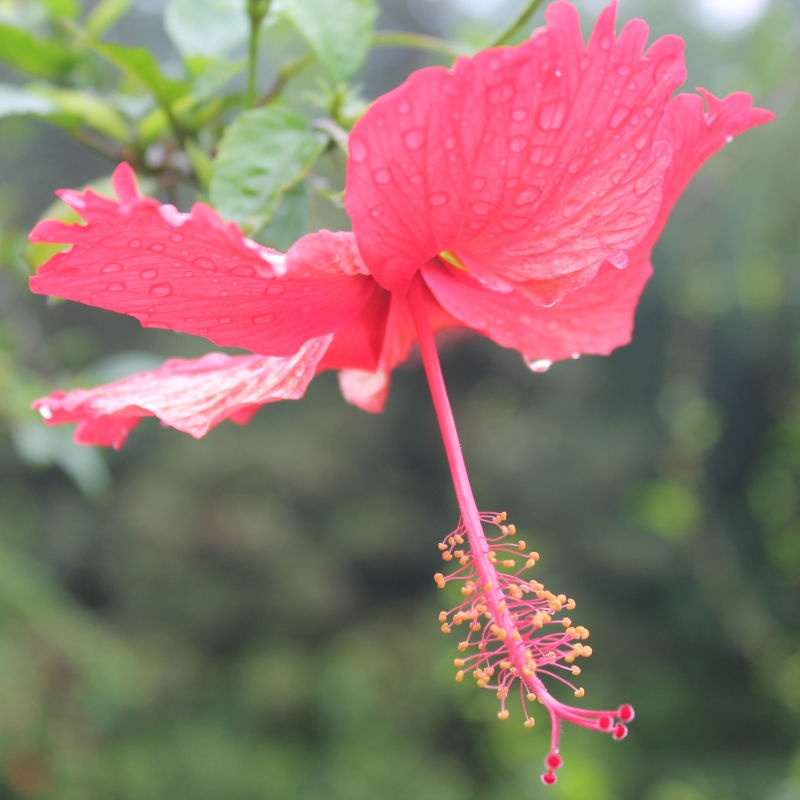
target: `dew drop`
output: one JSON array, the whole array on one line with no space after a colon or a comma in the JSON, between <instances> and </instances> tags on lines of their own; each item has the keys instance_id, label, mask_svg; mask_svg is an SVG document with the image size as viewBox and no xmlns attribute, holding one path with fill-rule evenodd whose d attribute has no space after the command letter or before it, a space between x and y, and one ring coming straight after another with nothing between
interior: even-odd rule
<instances>
[{"instance_id":1,"label":"dew drop","mask_svg":"<svg viewBox=\"0 0 800 800\"><path fill-rule=\"evenodd\" d=\"M576 174L580 172L584 166L586 162L586 157L582 156L575 156L570 162L567 168L569 173Z\"/></svg>"},{"instance_id":2,"label":"dew drop","mask_svg":"<svg viewBox=\"0 0 800 800\"><path fill-rule=\"evenodd\" d=\"M528 224L530 218L519 216L508 216L501 219L500 224L503 229L510 232L517 231L524 227ZM499 318L497 322L500 322Z\"/></svg>"},{"instance_id":3,"label":"dew drop","mask_svg":"<svg viewBox=\"0 0 800 800\"><path fill-rule=\"evenodd\" d=\"M120 264L112 263L107 265L106 265L100 270L102 274L106 274L119 272L122 270L122 266Z\"/></svg>"},{"instance_id":4,"label":"dew drop","mask_svg":"<svg viewBox=\"0 0 800 800\"><path fill-rule=\"evenodd\" d=\"M590 58L585 56L580 60L579 65L581 70L586 70L589 66L591 62Z\"/></svg>"},{"instance_id":5,"label":"dew drop","mask_svg":"<svg viewBox=\"0 0 800 800\"><path fill-rule=\"evenodd\" d=\"M489 203L483 202L475 202L470 207L473 212L481 216L486 216L492 211L492 207Z\"/></svg>"},{"instance_id":6,"label":"dew drop","mask_svg":"<svg viewBox=\"0 0 800 800\"><path fill-rule=\"evenodd\" d=\"M600 44L600 48L607 50L611 48L613 41L613 36L609 35L605 35L607 36L602 37Z\"/></svg>"},{"instance_id":7,"label":"dew drop","mask_svg":"<svg viewBox=\"0 0 800 800\"><path fill-rule=\"evenodd\" d=\"M649 134L645 133L637 138L634 142L634 148L638 151L642 151L646 146L649 140Z\"/></svg>"},{"instance_id":8,"label":"dew drop","mask_svg":"<svg viewBox=\"0 0 800 800\"><path fill-rule=\"evenodd\" d=\"M410 113L412 109L410 104L406 101L402 101L398 106L398 113L405 115Z\"/></svg>"},{"instance_id":9,"label":"dew drop","mask_svg":"<svg viewBox=\"0 0 800 800\"><path fill-rule=\"evenodd\" d=\"M511 115L511 119L515 121L519 122L523 121L528 118L529 114L528 110L524 108L517 108L512 111Z\"/></svg>"},{"instance_id":10,"label":"dew drop","mask_svg":"<svg viewBox=\"0 0 800 800\"><path fill-rule=\"evenodd\" d=\"M120 282L114 282L107 285L107 291L112 292L120 292L125 290L125 284Z\"/></svg>"},{"instance_id":11,"label":"dew drop","mask_svg":"<svg viewBox=\"0 0 800 800\"><path fill-rule=\"evenodd\" d=\"M410 183L417 185L421 184L424 180L422 176L418 174L415 174L409 178Z\"/></svg>"},{"instance_id":12,"label":"dew drop","mask_svg":"<svg viewBox=\"0 0 800 800\"><path fill-rule=\"evenodd\" d=\"M161 252L165 249L165 245L161 242L155 242L151 244L149 249L155 252Z\"/></svg>"},{"instance_id":13,"label":"dew drop","mask_svg":"<svg viewBox=\"0 0 800 800\"><path fill-rule=\"evenodd\" d=\"M219 324L224 324L222 325L228 324L232 321L230 317L220 317L218 320Z\"/></svg>"},{"instance_id":14,"label":"dew drop","mask_svg":"<svg viewBox=\"0 0 800 800\"><path fill-rule=\"evenodd\" d=\"M253 322L257 325L267 324L272 322L276 319L276 315L271 313L253 317Z\"/></svg>"},{"instance_id":15,"label":"dew drop","mask_svg":"<svg viewBox=\"0 0 800 800\"><path fill-rule=\"evenodd\" d=\"M430 195L428 199L431 206L438 207L443 205L447 203L449 199L449 195L444 192L437 192Z\"/></svg>"},{"instance_id":16,"label":"dew drop","mask_svg":"<svg viewBox=\"0 0 800 800\"><path fill-rule=\"evenodd\" d=\"M164 297L169 296L172 292L172 286L168 283L154 284L150 289L151 294L157 297Z\"/></svg>"},{"instance_id":17,"label":"dew drop","mask_svg":"<svg viewBox=\"0 0 800 800\"><path fill-rule=\"evenodd\" d=\"M193 277L194 276L194 272L190 270L186 270L185 272L184 270L184 277L189 278Z\"/></svg>"},{"instance_id":18,"label":"dew drop","mask_svg":"<svg viewBox=\"0 0 800 800\"><path fill-rule=\"evenodd\" d=\"M143 279L151 279L156 277L159 272L155 269L146 269L142 270L140 274Z\"/></svg>"},{"instance_id":19,"label":"dew drop","mask_svg":"<svg viewBox=\"0 0 800 800\"><path fill-rule=\"evenodd\" d=\"M520 206L526 205L535 201L541 194L541 190L537 187L528 187L519 194L514 201L515 205Z\"/></svg>"},{"instance_id":20,"label":"dew drop","mask_svg":"<svg viewBox=\"0 0 800 800\"><path fill-rule=\"evenodd\" d=\"M385 169L381 169L376 171L373 175L375 182L382 185L385 185L390 183L392 179L389 171Z\"/></svg>"},{"instance_id":21,"label":"dew drop","mask_svg":"<svg viewBox=\"0 0 800 800\"><path fill-rule=\"evenodd\" d=\"M445 140L443 144L445 150L451 151L456 148L457 143L457 139L453 136L448 136Z\"/></svg>"},{"instance_id":22,"label":"dew drop","mask_svg":"<svg viewBox=\"0 0 800 800\"><path fill-rule=\"evenodd\" d=\"M276 296L284 293L285 287L279 284L270 284L265 291L268 296Z\"/></svg>"},{"instance_id":23,"label":"dew drop","mask_svg":"<svg viewBox=\"0 0 800 800\"><path fill-rule=\"evenodd\" d=\"M631 109L621 105L616 107L609 121L609 126L613 129L615 129L622 125L629 116Z\"/></svg>"},{"instance_id":24,"label":"dew drop","mask_svg":"<svg viewBox=\"0 0 800 800\"><path fill-rule=\"evenodd\" d=\"M672 56L667 56L659 61L654 68L654 77L656 81L659 81L673 71L676 64L676 58Z\"/></svg>"},{"instance_id":25,"label":"dew drop","mask_svg":"<svg viewBox=\"0 0 800 800\"><path fill-rule=\"evenodd\" d=\"M486 180L481 177L476 177L472 179L470 186L471 190L478 191L482 189L486 184Z\"/></svg>"},{"instance_id":26,"label":"dew drop","mask_svg":"<svg viewBox=\"0 0 800 800\"><path fill-rule=\"evenodd\" d=\"M136 248L140 247L142 243L141 240L137 239L133 239L128 242L128 246L132 248Z\"/></svg>"},{"instance_id":27,"label":"dew drop","mask_svg":"<svg viewBox=\"0 0 800 800\"><path fill-rule=\"evenodd\" d=\"M224 298L229 296L229 292L225 290L223 290L219 292L219 296Z\"/></svg>"},{"instance_id":28,"label":"dew drop","mask_svg":"<svg viewBox=\"0 0 800 800\"><path fill-rule=\"evenodd\" d=\"M192 263L196 265L199 268L212 271L216 269L216 265L214 261L206 257L202 257L195 258Z\"/></svg>"},{"instance_id":29,"label":"dew drop","mask_svg":"<svg viewBox=\"0 0 800 800\"><path fill-rule=\"evenodd\" d=\"M617 71L620 76L626 77L631 74L631 68L627 65L622 65L618 67Z\"/></svg>"},{"instance_id":30,"label":"dew drop","mask_svg":"<svg viewBox=\"0 0 800 800\"><path fill-rule=\"evenodd\" d=\"M655 110L650 106L645 106L643 110L644 115L649 119L653 117L655 113Z\"/></svg>"},{"instance_id":31,"label":"dew drop","mask_svg":"<svg viewBox=\"0 0 800 800\"><path fill-rule=\"evenodd\" d=\"M507 188L512 189L516 188L519 184L519 179L515 178L507 179L506 184L505 184Z\"/></svg>"},{"instance_id":32,"label":"dew drop","mask_svg":"<svg viewBox=\"0 0 800 800\"><path fill-rule=\"evenodd\" d=\"M546 359L537 359L533 360L527 361L528 368L535 373L542 373L547 372L552 365L553 361Z\"/></svg>"},{"instance_id":33,"label":"dew drop","mask_svg":"<svg viewBox=\"0 0 800 800\"><path fill-rule=\"evenodd\" d=\"M590 138L595 134L595 130L592 128L588 128L584 133L585 138Z\"/></svg>"},{"instance_id":34,"label":"dew drop","mask_svg":"<svg viewBox=\"0 0 800 800\"><path fill-rule=\"evenodd\" d=\"M363 163L366 159L368 155L368 150L366 145L361 138L353 138L349 143L349 155L354 163Z\"/></svg>"},{"instance_id":35,"label":"dew drop","mask_svg":"<svg viewBox=\"0 0 800 800\"><path fill-rule=\"evenodd\" d=\"M514 95L514 90L509 84L503 84L503 85L495 87L488 92L487 98L490 104L497 105L509 101Z\"/></svg>"},{"instance_id":36,"label":"dew drop","mask_svg":"<svg viewBox=\"0 0 800 800\"><path fill-rule=\"evenodd\" d=\"M403 137L406 147L410 150L417 150L421 148L425 141L425 133L420 129L411 129Z\"/></svg>"},{"instance_id":37,"label":"dew drop","mask_svg":"<svg viewBox=\"0 0 800 800\"><path fill-rule=\"evenodd\" d=\"M528 138L524 136L515 136L510 139L509 143L509 147L512 152L518 153L523 151L527 147L528 143Z\"/></svg>"},{"instance_id":38,"label":"dew drop","mask_svg":"<svg viewBox=\"0 0 800 800\"><path fill-rule=\"evenodd\" d=\"M543 104L538 117L538 124L541 129L547 131L560 129L564 124L567 114L568 107L565 100L563 100Z\"/></svg>"},{"instance_id":39,"label":"dew drop","mask_svg":"<svg viewBox=\"0 0 800 800\"><path fill-rule=\"evenodd\" d=\"M640 119L639 115L634 113L630 118L628 123L632 126L636 126L640 123Z\"/></svg>"},{"instance_id":40,"label":"dew drop","mask_svg":"<svg viewBox=\"0 0 800 800\"><path fill-rule=\"evenodd\" d=\"M254 271L252 268L242 265L238 265L231 270L231 274L241 277L251 277L254 275Z\"/></svg>"},{"instance_id":41,"label":"dew drop","mask_svg":"<svg viewBox=\"0 0 800 800\"><path fill-rule=\"evenodd\" d=\"M170 235L170 239L174 242L180 242L184 239L182 235L177 233L174 233Z\"/></svg>"}]
</instances>

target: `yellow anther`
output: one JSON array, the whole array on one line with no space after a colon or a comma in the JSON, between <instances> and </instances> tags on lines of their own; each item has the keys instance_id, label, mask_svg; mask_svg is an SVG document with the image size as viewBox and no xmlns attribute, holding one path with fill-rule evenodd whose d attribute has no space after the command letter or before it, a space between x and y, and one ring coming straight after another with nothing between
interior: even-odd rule
<instances>
[{"instance_id":1,"label":"yellow anther","mask_svg":"<svg viewBox=\"0 0 800 800\"><path fill-rule=\"evenodd\" d=\"M445 581L443 580L437 582L437 586L440 590L441 589L445 588Z\"/></svg>"},{"instance_id":2,"label":"yellow anther","mask_svg":"<svg viewBox=\"0 0 800 800\"><path fill-rule=\"evenodd\" d=\"M439 543L438 546L438 548L442 551L446 550L448 546L444 543Z\"/></svg>"},{"instance_id":3,"label":"yellow anther","mask_svg":"<svg viewBox=\"0 0 800 800\"><path fill-rule=\"evenodd\" d=\"M572 627L568 627L566 633L572 636L577 636L576 628Z\"/></svg>"},{"instance_id":4,"label":"yellow anther","mask_svg":"<svg viewBox=\"0 0 800 800\"><path fill-rule=\"evenodd\" d=\"M458 535L456 535L455 538L456 543L460 544L459 545L464 543L464 539L462 536Z\"/></svg>"},{"instance_id":5,"label":"yellow anther","mask_svg":"<svg viewBox=\"0 0 800 800\"><path fill-rule=\"evenodd\" d=\"M464 671L459 670L456 674L455 677L455 681L458 682L462 682L464 677Z\"/></svg>"},{"instance_id":6,"label":"yellow anther","mask_svg":"<svg viewBox=\"0 0 800 800\"><path fill-rule=\"evenodd\" d=\"M580 674L581 672L581 668L576 665L571 668L572 675L576 676Z\"/></svg>"},{"instance_id":7,"label":"yellow anther","mask_svg":"<svg viewBox=\"0 0 800 800\"><path fill-rule=\"evenodd\" d=\"M458 558L461 558L464 554L465 553L461 550L455 550L454 552L454 556Z\"/></svg>"},{"instance_id":8,"label":"yellow anther","mask_svg":"<svg viewBox=\"0 0 800 800\"><path fill-rule=\"evenodd\" d=\"M501 526L501 533L504 535L508 535L509 533L509 528L506 526Z\"/></svg>"},{"instance_id":9,"label":"yellow anther","mask_svg":"<svg viewBox=\"0 0 800 800\"><path fill-rule=\"evenodd\" d=\"M454 666L458 668L464 667L465 663L463 659L456 658L455 660L454 658Z\"/></svg>"},{"instance_id":10,"label":"yellow anther","mask_svg":"<svg viewBox=\"0 0 800 800\"><path fill-rule=\"evenodd\" d=\"M455 544L455 540L454 539L451 535L450 537L448 537L446 541L451 545L453 545Z\"/></svg>"},{"instance_id":11,"label":"yellow anther","mask_svg":"<svg viewBox=\"0 0 800 800\"><path fill-rule=\"evenodd\" d=\"M494 564L498 563L497 562L496 554L494 552L490 551L488 556L490 563Z\"/></svg>"},{"instance_id":12,"label":"yellow anther","mask_svg":"<svg viewBox=\"0 0 800 800\"><path fill-rule=\"evenodd\" d=\"M520 540L517 545L519 549L520 550L524 550L526 546L526 544L524 540Z\"/></svg>"},{"instance_id":13,"label":"yellow anther","mask_svg":"<svg viewBox=\"0 0 800 800\"><path fill-rule=\"evenodd\" d=\"M525 727L530 729L530 728L534 727L535 722L534 718L530 717L523 723Z\"/></svg>"},{"instance_id":14,"label":"yellow anther","mask_svg":"<svg viewBox=\"0 0 800 800\"><path fill-rule=\"evenodd\" d=\"M526 650L524 654L525 659L529 661L533 660L533 655L531 651L530 650Z\"/></svg>"},{"instance_id":15,"label":"yellow anther","mask_svg":"<svg viewBox=\"0 0 800 800\"><path fill-rule=\"evenodd\" d=\"M575 659L575 654L571 653L564 657L564 661L567 663L572 663Z\"/></svg>"},{"instance_id":16,"label":"yellow anther","mask_svg":"<svg viewBox=\"0 0 800 800\"><path fill-rule=\"evenodd\" d=\"M542 620L544 623L548 623L552 620L551 616L547 613L546 612L542 612Z\"/></svg>"},{"instance_id":17,"label":"yellow anther","mask_svg":"<svg viewBox=\"0 0 800 800\"><path fill-rule=\"evenodd\" d=\"M468 586L464 586L463 588L462 586L461 593L466 596L467 596L473 592L473 587Z\"/></svg>"},{"instance_id":18,"label":"yellow anther","mask_svg":"<svg viewBox=\"0 0 800 800\"><path fill-rule=\"evenodd\" d=\"M515 535L516 533L516 529L514 525L510 524L507 529L509 534L511 535Z\"/></svg>"},{"instance_id":19,"label":"yellow anther","mask_svg":"<svg viewBox=\"0 0 800 800\"><path fill-rule=\"evenodd\" d=\"M590 657L592 654L592 648L589 646L584 646L582 649L582 653L583 657Z\"/></svg>"},{"instance_id":20,"label":"yellow anther","mask_svg":"<svg viewBox=\"0 0 800 800\"><path fill-rule=\"evenodd\" d=\"M522 668L522 672L525 677L530 677L534 675L535 674L535 670L531 667L527 665Z\"/></svg>"},{"instance_id":21,"label":"yellow anther","mask_svg":"<svg viewBox=\"0 0 800 800\"><path fill-rule=\"evenodd\" d=\"M501 521L505 521L507 517L507 514L504 510L502 513L501 511L500 517Z\"/></svg>"},{"instance_id":22,"label":"yellow anther","mask_svg":"<svg viewBox=\"0 0 800 800\"><path fill-rule=\"evenodd\" d=\"M447 552L443 552L442 555L442 559L446 561L452 560L453 557L451 553Z\"/></svg>"},{"instance_id":23,"label":"yellow anther","mask_svg":"<svg viewBox=\"0 0 800 800\"><path fill-rule=\"evenodd\" d=\"M528 556L535 561L538 561L540 557L539 553L535 551L531 551Z\"/></svg>"},{"instance_id":24,"label":"yellow anther","mask_svg":"<svg viewBox=\"0 0 800 800\"><path fill-rule=\"evenodd\" d=\"M481 624L478 622L472 622L470 626L470 630L475 631L480 631L481 629Z\"/></svg>"},{"instance_id":25,"label":"yellow anther","mask_svg":"<svg viewBox=\"0 0 800 800\"><path fill-rule=\"evenodd\" d=\"M570 598L567 602L566 607L568 610L572 610L576 607L576 603L574 599Z\"/></svg>"},{"instance_id":26,"label":"yellow anther","mask_svg":"<svg viewBox=\"0 0 800 800\"><path fill-rule=\"evenodd\" d=\"M472 672L472 677L476 679L476 680L482 678L483 676L483 671L479 668Z\"/></svg>"},{"instance_id":27,"label":"yellow anther","mask_svg":"<svg viewBox=\"0 0 800 800\"><path fill-rule=\"evenodd\" d=\"M502 614L506 609L506 603L505 601L501 601L498 605L498 609L497 607L498 613Z\"/></svg>"},{"instance_id":28,"label":"yellow anther","mask_svg":"<svg viewBox=\"0 0 800 800\"><path fill-rule=\"evenodd\" d=\"M483 613L487 611L487 606L484 604L480 604L476 606L476 610L479 614Z\"/></svg>"},{"instance_id":29,"label":"yellow anther","mask_svg":"<svg viewBox=\"0 0 800 800\"><path fill-rule=\"evenodd\" d=\"M580 698L584 696L585 692L583 687L580 688L574 692L575 697Z\"/></svg>"},{"instance_id":30,"label":"yellow anther","mask_svg":"<svg viewBox=\"0 0 800 800\"><path fill-rule=\"evenodd\" d=\"M500 668L503 669L508 669L511 667L511 663L507 660L502 660L499 664Z\"/></svg>"},{"instance_id":31,"label":"yellow anther","mask_svg":"<svg viewBox=\"0 0 800 800\"><path fill-rule=\"evenodd\" d=\"M436 573L434 576L434 581L438 583L438 582L442 581L444 577L442 573Z\"/></svg>"},{"instance_id":32,"label":"yellow anther","mask_svg":"<svg viewBox=\"0 0 800 800\"><path fill-rule=\"evenodd\" d=\"M484 688L488 685L488 681L485 677L477 681L477 686L480 688Z\"/></svg>"},{"instance_id":33,"label":"yellow anther","mask_svg":"<svg viewBox=\"0 0 800 800\"><path fill-rule=\"evenodd\" d=\"M497 691L497 698L501 700L505 699L508 695L508 691L505 689L501 689Z\"/></svg>"},{"instance_id":34,"label":"yellow anther","mask_svg":"<svg viewBox=\"0 0 800 800\"><path fill-rule=\"evenodd\" d=\"M512 559L507 559L502 562L503 566L508 568L516 566L515 565L515 561Z\"/></svg>"},{"instance_id":35,"label":"yellow anther","mask_svg":"<svg viewBox=\"0 0 800 800\"><path fill-rule=\"evenodd\" d=\"M485 585L484 587L484 591L489 592L493 587L493 583L492 581L488 581Z\"/></svg>"},{"instance_id":36,"label":"yellow anther","mask_svg":"<svg viewBox=\"0 0 800 800\"><path fill-rule=\"evenodd\" d=\"M566 628L568 628L571 626L571 622L570 618L566 617L561 620L562 625Z\"/></svg>"},{"instance_id":37,"label":"yellow anther","mask_svg":"<svg viewBox=\"0 0 800 800\"><path fill-rule=\"evenodd\" d=\"M463 555L459 560L460 565L464 566L468 563L469 559L468 555Z\"/></svg>"},{"instance_id":38,"label":"yellow anther","mask_svg":"<svg viewBox=\"0 0 800 800\"><path fill-rule=\"evenodd\" d=\"M442 623L446 622L447 618L447 614L445 611L441 611L438 618L441 623Z\"/></svg>"},{"instance_id":39,"label":"yellow anther","mask_svg":"<svg viewBox=\"0 0 800 800\"><path fill-rule=\"evenodd\" d=\"M522 637L521 636L519 632L515 629L512 632L512 637L516 642L520 642Z\"/></svg>"},{"instance_id":40,"label":"yellow anther","mask_svg":"<svg viewBox=\"0 0 800 800\"><path fill-rule=\"evenodd\" d=\"M498 515L492 518L492 522L495 524L499 524L502 520L502 516Z\"/></svg>"},{"instance_id":41,"label":"yellow anther","mask_svg":"<svg viewBox=\"0 0 800 800\"><path fill-rule=\"evenodd\" d=\"M445 623L441 627L442 632L445 633L450 633L451 629L450 625Z\"/></svg>"},{"instance_id":42,"label":"yellow anther","mask_svg":"<svg viewBox=\"0 0 800 800\"><path fill-rule=\"evenodd\" d=\"M527 692L527 697L528 701L532 702L536 700L537 699L535 694L531 692L529 692L528 694Z\"/></svg>"},{"instance_id":43,"label":"yellow anther","mask_svg":"<svg viewBox=\"0 0 800 800\"><path fill-rule=\"evenodd\" d=\"M469 643L465 641L461 641L458 646L458 651L463 652L468 648L469 644Z\"/></svg>"},{"instance_id":44,"label":"yellow anther","mask_svg":"<svg viewBox=\"0 0 800 800\"><path fill-rule=\"evenodd\" d=\"M494 667L488 667L484 670L484 674L489 677L493 676L495 671Z\"/></svg>"},{"instance_id":45,"label":"yellow anther","mask_svg":"<svg viewBox=\"0 0 800 800\"><path fill-rule=\"evenodd\" d=\"M507 720L510 714L509 710L508 709L504 709L499 712L498 713L498 718L503 721Z\"/></svg>"},{"instance_id":46,"label":"yellow anther","mask_svg":"<svg viewBox=\"0 0 800 800\"><path fill-rule=\"evenodd\" d=\"M557 596L557 600L561 603L563 604L567 602L567 598L566 595L560 594L558 595Z\"/></svg>"},{"instance_id":47,"label":"yellow anther","mask_svg":"<svg viewBox=\"0 0 800 800\"><path fill-rule=\"evenodd\" d=\"M485 643L482 641L478 643L478 650L482 652L485 650Z\"/></svg>"}]
</instances>

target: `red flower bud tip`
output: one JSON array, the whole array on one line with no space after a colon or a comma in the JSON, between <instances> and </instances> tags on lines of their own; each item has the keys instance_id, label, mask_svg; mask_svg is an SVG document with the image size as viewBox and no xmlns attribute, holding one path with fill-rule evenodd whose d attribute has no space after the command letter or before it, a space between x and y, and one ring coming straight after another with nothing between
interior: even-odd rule
<instances>
[{"instance_id":1,"label":"red flower bud tip","mask_svg":"<svg viewBox=\"0 0 800 800\"><path fill-rule=\"evenodd\" d=\"M603 716L599 718L598 723L599 729L602 731L610 731L614 723L612 717L608 716Z\"/></svg>"},{"instance_id":2,"label":"red flower bud tip","mask_svg":"<svg viewBox=\"0 0 800 800\"><path fill-rule=\"evenodd\" d=\"M620 740L624 739L627 735L628 731L627 727L623 723L618 723L615 727L613 731L612 735L615 740Z\"/></svg>"},{"instance_id":3,"label":"red flower bud tip","mask_svg":"<svg viewBox=\"0 0 800 800\"><path fill-rule=\"evenodd\" d=\"M542 782L546 785L554 785L557 781L557 777L553 771L549 770L541 776Z\"/></svg>"},{"instance_id":4,"label":"red flower bud tip","mask_svg":"<svg viewBox=\"0 0 800 800\"><path fill-rule=\"evenodd\" d=\"M618 710L617 715L621 721L627 723L633 720L635 716L635 712L632 706L626 704L621 706Z\"/></svg>"},{"instance_id":5,"label":"red flower bud tip","mask_svg":"<svg viewBox=\"0 0 800 800\"><path fill-rule=\"evenodd\" d=\"M555 753L551 753L546 757L545 762L546 766L552 770L559 769L563 764L563 759L559 755Z\"/></svg>"}]
</instances>

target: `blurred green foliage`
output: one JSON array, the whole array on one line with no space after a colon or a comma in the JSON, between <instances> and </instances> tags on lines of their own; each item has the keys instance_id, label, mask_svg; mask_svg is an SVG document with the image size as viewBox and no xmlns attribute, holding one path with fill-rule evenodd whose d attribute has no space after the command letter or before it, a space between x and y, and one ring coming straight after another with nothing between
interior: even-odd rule
<instances>
[{"instance_id":1,"label":"blurred green foliage","mask_svg":"<svg viewBox=\"0 0 800 800\"><path fill-rule=\"evenodd\" d=\"M697 21L701 1L623 0L621 14L646 16L656 35L673 31L686 37L690 80L719 94L742 88L779 114L778 122L743 136L707 165L683 198L655 254L656 274L642 300L633 344L606 359L585 358L534 376L511 354L475 337L445 344L445 370L480 503L505 510L541 554L542 581L578 599L577 620L591 628L595 655L583 673L592 706L632 702L639 714L625 743L567 728L560 782L548 791L538 781L547 738L545 719L526 732L518 714L499 724L493 696L452 680L453 643L437 631L436 544L457 514L425 381L414 362L397 373L386 413L376 418L344 404L332 375L317 380L304 400L266 407L247 428L225 424L200 441L144 423L119 454L76 447L65 430L45 428L27 406L50 388L101 383L151 366L168 355L201 356L204 341L141 328L132 320L70 303L50 304L26 292L25 277L48 253L25 247L25 235L60 186L101 185L120 158L131 161L154 193L182 207L208 197L262 241L284 249L308 229L348 226L341 205L344 137L370 98L394 87L413 69L467 52L510 25L525 3L498 3L493 17L476 3L348 0L192 0L0 0L0 407L0 799L234 800L241 798L500 800L523 797L563 800L794 800L800 796L800 136L800 10L792 0L776 0L752 26L728 34ZM599 3L584 2L587 31Z\"/></svg>"}]
</instances>

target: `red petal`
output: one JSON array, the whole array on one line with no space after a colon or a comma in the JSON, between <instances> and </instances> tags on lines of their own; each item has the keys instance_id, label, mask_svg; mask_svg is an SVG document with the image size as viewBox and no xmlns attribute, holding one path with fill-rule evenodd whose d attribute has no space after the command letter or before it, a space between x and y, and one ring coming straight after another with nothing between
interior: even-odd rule
<instances>
[{"instance_id":1,"label":"red petal","mask_svg":"<svg viewBox=\"0 0 800 800\"><path fill-rule=\"evenodd\" d=\"M363 308L375 285L366 275L337 270L335 264L326 264L318 271L307 265L297 278L287 268L283 255L246 239L234 224L226 224L213 209L197 203L190 214L182 214L173 207L138 194L131 168L122 163L114 173L114 185L121 202L102 197L89 190L82 194L67 190L59 195L86 219L89 224L68 226L52 220L41 222L30 235L31 241L55 241L75 245L68 251L55 255L30 281L33 292L53 295L132 315L149 327L161 327L204 336L220 345L241 347L266 355L292 356L306 340L328 334L345 326Z\"/></svg>"},{"instance_id":2,"label":"red petal","mask_svg":"<svg viewBox=\"0 0 800 800\"><path fill-rule=\"evenodd\" d=\"M128 434L143 416L156 416L165 424L200 438L221 421L231 418L243 425L262 404L285 399L297 399L303 395L331 339L330 335L306 342L292 357L230 356L216 352L194 360L172 359L159 368L92 389L56 392L33 403L49 425L78 422L75 438L78 443L120 447Z\"/></svg>"},{"instance_id":3,"label":"red petal","mask_svg":"<svg viewBox=\"0 0 800 800\"><path fill-rule=\"evenodd\" d=\"M591 279L607 257L619 260L645 236L657 215L661 199L661 182L671 154L668 144L655 138L671 93L685 79L682 39L671 35L658 40L642 55L649 29L642 20L632 20L614 40L615 2L602 13L587 48L583 44L576 10L567 2L554 2L547 11L548 26L519 47L493 49L456 62L454 69L430 68L416 72L398 88L376 101L355 127L350 140L346 202L364 260L378 281L391 290L404 291L413 273L430 258L446 250L455 253L470 270L495 286L511 285L538 303L550 303Z\"/></svg>"},{"instance_id":4,"label":"red petal","mask_svg":"<svg viewBox=\"0 0 800 800\"><path fill-rule=\"evenodd\" d=\"M569 295L552 307L537 306L519 292L504 294L487 289L468 275L431 264L423 268L424 278L436 298L447 311L466 325L489 337L502 346L519 350L527 360L555 361L583 354L606 355L630 341L637 301L652 271L648 262L643 261L620 270L608 265L603 266L592 282Z\"/></svg>"},{"instance_id":5,"label":"red petal","mask_svg":"<svg viewBox=\"0 0 800 800\"><path fill-rule=\"evenodd\" d=\"M406 359L417 338L415 328L405 295L391 294L391 301L383 344L377 369L369 370L348 368L339 371L339 382L342 393L347 401L369 412L378 413L383 410L388 393L392 370ZM426 289L425 295L430 324L434 333L448 327L459 326L461 323L441 306L433 295Z\"/></svg>"}]
</instances>

